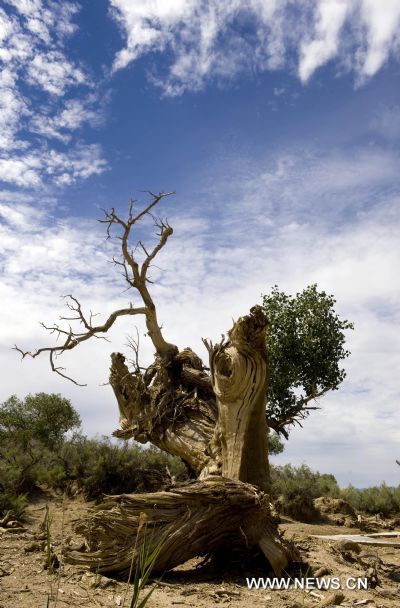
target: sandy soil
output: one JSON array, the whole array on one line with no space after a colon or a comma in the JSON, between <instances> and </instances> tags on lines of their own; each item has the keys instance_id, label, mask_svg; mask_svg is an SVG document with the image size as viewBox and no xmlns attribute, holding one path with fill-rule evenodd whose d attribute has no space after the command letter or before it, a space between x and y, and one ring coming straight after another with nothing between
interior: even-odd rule
<instances>
[{"instance_id":1,"label":"sandy soil","mask_svg":"<svg viewBox=\"0 0 400 608\"><path fill-rule=\"evenodd\" d=\"M251 566L233 574L217 572L209 566L199 566L201 560L193 560L165 575L161 584L154 592L148 604L149 608L164 608L186 606L204 608L219 605L235 608L268 607L293 608L326 606L329 598L343 606L363 606L389 608L400 607L400 548L361 546L361 552L339 548L337 543L316 538L313 534L354 534L360 530L323 523L310 525L285 519L282 523L286 538L292 539L301 552L302 564L292 569L291 577L312 577L319 568L327 568L324 577L340 577L342 582L348 577L363 577L368 568L376 569L380 584L374 589L362 590L341 589L344 597L333 599L331 590L314 590L311 594L299 589L277 590L247 589L246 576L267 576L269 572L251 571ZM90 505L79 499L66 499L44 494L30 505L22 529L0 529L0 608L63 608L69 606L111 607L129 605L130 592L126 584L92 574L63 563L53 574L47 570L46 542L42 524L48 503L51 519L51 539L55 555L61 557L63 544L80 541L73 535L71 522L83 516Z\"/></svg>"}]
</instances>

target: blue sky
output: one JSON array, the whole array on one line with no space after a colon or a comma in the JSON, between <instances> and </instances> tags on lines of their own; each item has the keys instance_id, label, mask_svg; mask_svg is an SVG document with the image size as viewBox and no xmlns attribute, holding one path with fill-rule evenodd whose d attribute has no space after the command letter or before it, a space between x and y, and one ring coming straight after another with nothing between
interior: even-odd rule
<instances>
[{"instance_id":1,"label":"blue sky","mask_svg":"<svg viewBox=\"0 0 400 608\"><path fill-rule=\"evenodd\" d=\"M21 361L9 347L16 343L26 349L49 342L37 322L57 319L63 308L58 295L74 292L88 308L105 315L128 300L122 283L107 261L112 255L112 243L105 244L98 219L103 207L125 208L130 197L145 189L177 192L158 209L174 225L175 233L161 257L154 293L166 337L183 347L189 344L205 357L200 337L216 338L275 284L293 294L313 282L337 297L337 310L356 325L348 340L352 356L346 363L348 376L341 390L321 400L322 409L292 434L284 454L277 461L306 462L318 470L335 473L341 484L398 483L399 407L399 266L400 6L398 0L229 0L165 0L74 2L35 0L5 0L0 7L0 258L2 314L0 328L1 399L43 390L59 392L71 398L83 418L85 432L110 434L117 424L117 410L110 387L99 386L107 380L110 351L124 349L131 326L123 323L112 332L113 345L89 344L64 359L70 373L89 385L81 390L51 373L46 360ZM152 349L142 338L142 361L151 361Z\"/></svg>"}]
</instances>

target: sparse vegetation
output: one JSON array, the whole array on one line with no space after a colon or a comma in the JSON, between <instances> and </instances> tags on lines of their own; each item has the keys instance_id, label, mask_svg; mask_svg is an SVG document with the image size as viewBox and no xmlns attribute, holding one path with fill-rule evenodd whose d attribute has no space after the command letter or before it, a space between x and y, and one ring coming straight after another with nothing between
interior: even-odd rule
<instances>
[{"instance_id":1,"label":"sparse vegetation","mask_svg":"<svg viewBox=\"0 0 400 608\"><path fill-rule=\"evenodd\" d=\"M288 464L283 466L273 466L271 472L273 497L275 500L281 513L288 515L297 519L309 521L318 515L313 503L314 499L323 496L340 497L340 489L334 476L312 471L305 463L298 468Z\"/></svg>"},{"instance_id":2,"label":"sparse vegetation","mask_svg":"<svg viewBox=\"0 0 400 608\"><path fill-rule=\"evenodd\" d=\"M17 517L21 516L31 494L40 486L68 492L82 492L87 499L97 499L104 494L130 492L142 492L158 490L174 479L179 481L187 478L186 466L179 460L153 447L144 450L138 444L132 445L126 441L115 443L106 438L89 439L76 430L80 423L79 416L68 400L56 395L40 393L20 400L14 395L0 406L0 515L10 510ZM75 433L68 438L67 432L75 429Z\"/></svg>"},{"instance_id":3,"label":"sparse vegetation","mask_svg":"<svg viewBox=\"0 0 400 608\"><path fill-rule=\"evenodd\" d=\"M350 485L346 489L342 490L341 495L355 510L371 514L379 514L386 516L400 513L400 485L395 488L382 483L380 486L376 486L363 489L358 489Z\"/></svg>"},{"instance_id":4,"label":"sparse vegetation","mask_svg":"<svg viewBox=\"0 0 400 608\"><path fill-rule=\"evenodd\" d=\"M188 478L185 465L179 460L153 447L145 449L136 444L131 444L126 441L112 444L108 438L89 439L80 434L65 442L60 454L63 470L63 476L60 480L59 485L81 490L87 499L97 499L103 494L114 494L134 492L148 492L158 490L174 478L178 481Z\"/></svg>"},{"instance_id":5,"label":"sparse vegetation","mask_svg":"<svg viewBox=\"0 0 400 608\"><path fill-rule=\"evenodd\" d=\"M147 449L142 448L139 444L120 441L113 443L107 438L87 438L79 430L79 417L69 401L59 396L40 393L36 395L30 395L21 401L14 395L0 406L0 516L10 510L17 518L22 516L30 495L39 487L45 487L72 494L80 492L89 500L99 499L103 494L157 491L172 481L183 481L188 478L188 472L182 461L152 446ZM271 467L272 495L281 513L303 520L309 520L317 515L313 502L315 498L326 496L345 499L356 511L371 514L392 515L400 512L400 486L393 488L384 483L377 487L358 489L352 486L341 491L334 476L313 471L306 464L299 467L288 465ZM269 450L271 454L278 454L284 449L277 433L270 433L269 438Z\"/></svg>"},{"instance_id":6,"label":"sparse vegetation","mask_svg":"<svg viewBox=\"0 0 400 608\"><path fill-rule=\"evenodd\" d=\"M49 483L52 478L60 474L58 467L59 454L67 432L79 426L80 420L79 416L68 400L54 394L39 393L35 395L28 395L24 400L20 400L14 395L0 405L0 514L10 509L17 516L21 515L26 503L26 497L34 491L36 487L42 483Z\"/></svg>"},{"instance_id":7,"label":"sparse vegetation","mask_svg":"<svg viewBox=\"0 0 400 608\"><path fill-rule=\"evenodd\" d=\"M297 519L308 521L314 519L318 514L314 506L314 499L321 497L340 498L346 501L357 512L369 514L379 514L383 516L395 515L400 513L400 486L394 487L388 486L384 483L377 487L358 489L351 485L344 489L340 489L334 476L330 474L321 474L312 470L305 464L297 467L288 464L283 466L271 466L272 490L273 497L281 513Z\"/></svg>"}]
</instances>

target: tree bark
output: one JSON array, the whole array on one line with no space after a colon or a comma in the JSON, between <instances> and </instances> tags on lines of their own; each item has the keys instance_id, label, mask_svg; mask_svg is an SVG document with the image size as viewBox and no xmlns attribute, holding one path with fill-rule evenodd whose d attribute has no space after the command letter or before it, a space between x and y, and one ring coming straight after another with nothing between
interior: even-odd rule
<instances>
[{"instance_id":1,"label":"tree bark","mask_svg":"<svg viewBox=\"0 0 400 608\"><path fill-rule=\"evenodd\" d=\"M229 340L209 348L210 356L212 382L218 406L218 421L216 426L214 439L216 444L220 444L223 476L253 484L265 491L270 490L269 477L267 431L265 412L265 400L267 385L267 361L265 341L265 331L267 322L260 306L251 308L250 314L238 320L228 334Z\"/></svg>"},{"instance_id":2,"label":"tree bark","mask_svg":"<svg viewBox=\"0 0 400 608\"><path fill-rule=\"evenodd\" d=\"M160 551L155 564L154 573L160 573L169 570L195 556L201 556L212 552L231 538L237 540L238 532L247 547L259 543L275 571L279 574L287 562L286 553L282 543L276 532L276 525L266 496L253 486L219 476L215 476L203 481L195 481L167 491L148 494L132 494L109 497L98 507L89 520L77 525L75 530L86 538L87 552L69 552L68 562L86 566L100 573L116 573L126 579L131 568L135 565L144 542L147 542L149 552L160 546Z\"/></svg>"},{"instance_id":3,"label":"tree bark","mask_svg":"<svg viewBox=\"0 0 400 608\"><path fill-rule=\"evenodd\" d=\"M133 494L107 498L85 522L78 524L77 531L85 536L88 552L69 554L69 561L83 564L101 572L117 572L124 577L136 563L140 549L147 538L153 548L160 544L161 548L154 570L160 572L174 567L192 557L212 552L229 539L237 538L239 530L249 547L258 544L277 574L287 565L287 553L277 531L277 525L270 508L265 400L267 380L267 359L265 345L266 318L258 305L236 322L225 340L214 346L205 341L210 357L210 376L199 358L189 347L180 352L171 349L168 355L156 355L154 364L144 372L130 373L121 354L113 353L110 379L119 407L121 428L113 434L119 437L132 437L143 443L150 442L169 453L181 457L199 479L163 492L138 495ZM145 514L146 534L141 527L140 513Z\"/></svg>"}]
</instances>

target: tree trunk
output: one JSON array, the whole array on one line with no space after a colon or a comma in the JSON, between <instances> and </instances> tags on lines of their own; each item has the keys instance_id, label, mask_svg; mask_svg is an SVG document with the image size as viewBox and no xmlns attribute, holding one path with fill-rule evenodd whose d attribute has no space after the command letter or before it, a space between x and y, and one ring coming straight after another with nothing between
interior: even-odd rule
<instances>
[{"instance_id":1,"label":"tree trunk","mask_svg":"<svg viewBox=\"0 0 400 608\"><path fill-rule=\"evenodd\" d=\"M214 443L219 444L222 463L222 476L253 484L265 491L269 491L269 478L267 432L265 409L265 402L267 386L267 361L265 341L266 320L261 308L257 306L251 309L250 314L238 320L228 334L229 340L213 347L209 346L212 382L218 406L218 419L215 430Z\"/></svg>"},{"instance_id":2,"label":"tree trunk","mask_svg":"<svg viewBox=\"0 0 400 608\"><path fill-rule=\"evenodd\" d=\"M107 498L86 521L78 525L77 530L86 537L88 552L69 554L70 561L81 563L101 572L116 572L125 576L136 563L138 554L146 538L153 547L161 545L154 570L160 572L174 567L192 557L215 551L227 539L237 537L238 530L249 546L259 545L275 571L279 573L287 565L287 553L278 535L276 522L271 513L268 493L270 485L265 408L267 377L267 361L265 345L266 320L260 306L251 308L250 314L238 320L228 334L228 339L214 346L205 342L209 352L211 375L207 374L199 357L189 347L180 352L171 348L156 355L154 364L144 372L130 373L121 354L113 353L110 379L120 410L120 429L113 434L119 437L132 437L142 443L150 442L169 453L182 458L199 480L166 491L140 495L134 494ZM144 517L147 523L145 529L141 523Z\"/></svg>"},{"instance_id":3,"label":"tree trunk","mask_svg":"<svg viewBox=\"0 0 400 608\"><path fill-rule=\"evenodd\" d=\"M194 481L168 491L146 494L132 494L109 497L98 508L88 521L78 524L75 529L87 538L88 553L71 552L67 558L70 563L83 564L100 573L116 573L123 577L128 576L131 566L135 564L146 537L150 551L161 547L153 572L161 573L183 563L194 556L204 555L214 551L231 537L236 540L239 532L248 547L260 543L275 571L279 573L286 564L284 548L276 534L274 521L267 498L253 486L219 476L215 476L203 481Z\"/></svg>"}]
</instances>

